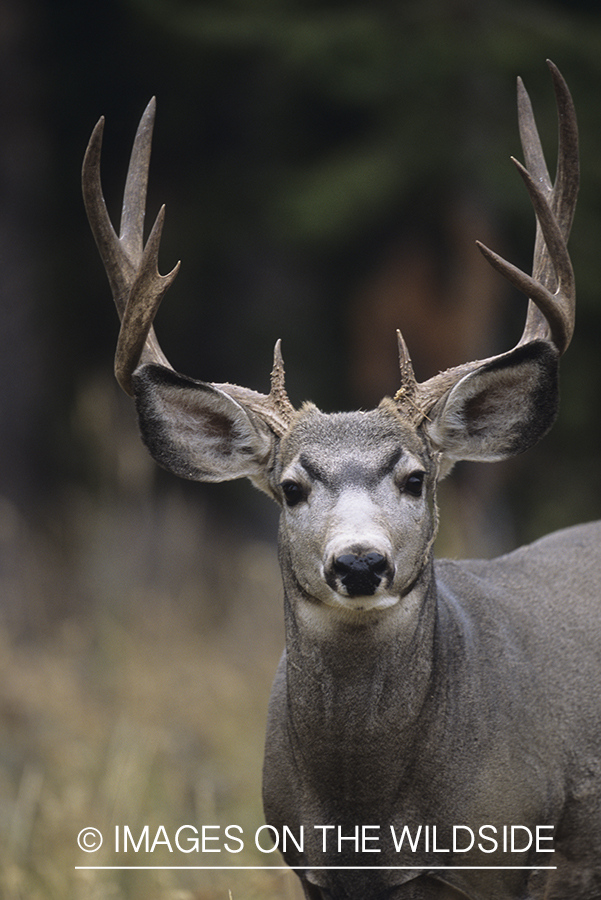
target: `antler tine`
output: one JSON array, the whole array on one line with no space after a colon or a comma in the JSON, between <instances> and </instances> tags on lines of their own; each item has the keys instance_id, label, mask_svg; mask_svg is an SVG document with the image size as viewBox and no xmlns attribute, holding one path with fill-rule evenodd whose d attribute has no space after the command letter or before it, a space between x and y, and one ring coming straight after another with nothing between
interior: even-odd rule
<instances>
[{"instance_id":1,"label":"antler tine","mask_svg":"<svg viewBox=\"0 0 601 900\"><path fill-rule=\"evenodd\" d=\"M148 181L156 107L156 100L153 96L149 102L140 120L133 143L126 179L122 208L119 237L129 256L139 264L143 253L143 230L145 217Z\"/></svg>"},{"instance_id":2,"label":"antler tine","mask_svg":"<svg viewBox=\"0 0 601 900\"><path fill-rule=\"evenodd\" d=\"M579 158L577 121L573 101L566 83L558 69L551 61L546 60L552 76L558 109L559 126L559 147L554 195L553 210L565 230L564 235L567 240L573 220L579 186Z\"/></svg>"},{"instance_id":3,"label":"antler tine","mask_svg":"<svg viewBox=\"0 0 601 900\"><path fill-rule=\"evenodd\" d=\"M493 252L477 241L477 245L487 260L517 288L530 298L527 320L518 345L523 345L537 339L551 340L562 355L569 344L574 327L575 285L573 271L562 229L554 216L542 190L529 173L515 158L513 161L521 175L529 192L537 218L537 230L542 237L538 238L533 267L533 272L538 272L538 277L528 275Z\"/></svg>"},{"instance_id":4,"label":"antler tine","mask_svg":"<svg viewBox=\"0 0 601 900\"><path fill-rule=\"evenodd\" d=\"M179 261L172 271L163 277L158 271L157 262L160 239L164 220L165 206L160 210L142 255L137 276L132 286L122 321L115 357L115 374L119 383L128 394L132 395L131 376L140 363L153 362L171 368L158 343L152 324L163 297L179 272Z\"/></svg>"},{"instance_id":5,"label":"antler tine","mask_svg":"<svg viewBox=\"0 0 601 900\"><path fill-rule=\"evenodd\" d=\"M578 140L576 116L570 92L560 72L552 62L548 61L557 100L559 127L559 144L557 173L554 186L550 180L534 118L531 102L521 80L518 78L518 112L521 140L527 167L513 160L529 192L537 220L537 224L532 277L525 274L479 243L479 248L490 263L502 273L512 284L529 297L528 315L519 346L538 339L552 340L561 355L567 348L573 335L575 312L575 286L573 272L567 249L567 242L574 214L579 181Z\"/></svg>"},{"instance_id":6,"label":"antler tine","mask_svg":"<svg viewBox=\"0 0 601 900\"><path fill-rule=\"evenodd\" d=\"M120 244L109 218L101 186L100 171L100 159L105 117L101 117L93 130L85 153L82 171L82 187L84 203L87 215L97 246L107 274L120 319L124 310L130 283L134 276L133 265Z\"/></svg>"},{"instance_id":7,"label":"antler tine","mask_svg":"<svg viewBox=\"0 0 601 900\"><path fill-rule=\"evenodd\" d=\"M569 344L574 329L575 295L574 276L567 249L567 242L574 214L579 181L578 140L576 116L570 92L562 76L551 61L547 61L553 80L558 110L559 128L559 149L556 179L553 185L549 176L530 100L522 82L518 78L518 115L521 141L527 166L513 160L527 188L536 214L537 224L532 276L526 274L479 242L477 246L491 265L529 298L525 328L516 347L539 340L551 341L561 355ZM438 374L424 383L415 385L413 374L406 371L408 354L401 352L402 387L395 398L399 407L417 421L423 419L438 400L462 378L480 366L493 362L497 357L466 363ZM406 403L408 390L414 398L411 403L415 410L412 414Z\"/></svg>"},{"instance_id":8,"label":"antler tine","mask_svg":"<svg viewBox=\"0 0 601 900\"><path fill-rule=\"evenodd\" d=\"M150 153L155 112L155 102L153 97L140 120L133 146L126 182L121 220L120 237L116 235L108 214L101 186L100 163L104 119L100 119L93 132L85 154L82 172L82 187L86 212L108 277L121 325L115 360L115 373L120 385L127 394L133 395L131 377L140 362L153 362L171 368L157 341L152 324L162 298L177 275L179 262L168 275L160 276L157 266L159 245L164 217L164 207L160 211L144 249L143 234Z\"/></svg>"}]
</instances>

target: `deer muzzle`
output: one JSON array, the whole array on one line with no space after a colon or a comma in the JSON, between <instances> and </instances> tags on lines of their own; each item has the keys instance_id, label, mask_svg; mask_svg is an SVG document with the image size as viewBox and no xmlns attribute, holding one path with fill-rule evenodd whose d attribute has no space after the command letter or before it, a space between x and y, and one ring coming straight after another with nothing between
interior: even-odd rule
<instances>
[{"instance_id":1,"label":"deer muzzle","mask_svg":"<svg viewBox=\"0 0 601 900\"><path fill-rule=\"evenodd\" d=\"M365 551L347 551L332 558L326 569L326 579L330 587L338 593L342 593L350 597L373 596L383 583L387 585L392 579L394 568L389 557L373 549Z\"/></svg>"}]
</instances>

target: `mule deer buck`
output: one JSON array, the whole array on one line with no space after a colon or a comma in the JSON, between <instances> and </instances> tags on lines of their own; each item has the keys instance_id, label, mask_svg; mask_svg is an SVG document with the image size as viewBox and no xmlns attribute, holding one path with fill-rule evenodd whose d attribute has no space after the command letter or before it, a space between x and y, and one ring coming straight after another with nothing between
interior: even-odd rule
<instances>
[{"instance_id":1,"label":"mule deer buck","mask_svg":"<svg viewBox=\"0 0 601 900\"><path fill-rule=\"evenodd\" d=\"M532 277L480 245L485 258L530 299L523 335L513 350L464 364L418 383L399 332L400 388L371 411L325 414L308 402L296 411L287 397L279 341L276 345L269 395L235 385L199 382L174 371L158 346L152 324L158 305L177 274L159 275L157 264L163 209L144 247L143 226L154 108L151 100L136 135L126 184L120 238L115 234L105 208L99 174L103 120L92 135L83 167L84 201L122 322L115 362L118 383L135 399L143 441L159 464L185 478L217 482L246 476L280 505L279 553L284 587L286 648L276 675L269 710L264 769L264 812L288 864L296 868L308 900L423 900L427 898L586 900L601 896L601 523L570 528L493 561L433 561L432 548L437 528L436 485L457 460L497 461L530 448L551 428L558 406L558 360L570 342L574 323L575 283L566 245L574 212L579 178L576 119L569 91L558 70L549 62L559 113L559 157L555 184L549 179L528 95L518 83L519 122L526 166L515 162L530 195L538 223Z\"/></svg>"}]
</instances>

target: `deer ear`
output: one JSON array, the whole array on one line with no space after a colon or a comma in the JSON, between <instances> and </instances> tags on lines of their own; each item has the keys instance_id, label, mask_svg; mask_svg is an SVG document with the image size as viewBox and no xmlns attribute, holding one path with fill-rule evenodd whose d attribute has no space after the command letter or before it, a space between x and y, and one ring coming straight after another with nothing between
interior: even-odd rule
<instances>
[{"instance_id":1,"label":"deer ear","mask_svg":"<svg viewBox=\"0 0 601 900\"><path fill-rule=\"evenodd\" d=\"M521 453L538 442L551 427L556 417L558 408L558 351L546 341L539 340L519 347L478 368L461 379L432 409L425 427L435 448L441 451L448 468L460 460L491 462Z\"/></svg>"},{"instance_id":2,"label":"deer ear","mask_svg":"<svg viewBox=\"0 0 601 900\"><path fill-rule=\"evenodd\" d=\"M159 365L146 365L136 371L132 380L142 439L156 462L180 477L201 481L220 482L248 476L257 487L272 495L267 478L269 463L276 440L275 435L259 415L250 411L223 391L209 384L191 379Z\"/></svg>"}]
</instances>

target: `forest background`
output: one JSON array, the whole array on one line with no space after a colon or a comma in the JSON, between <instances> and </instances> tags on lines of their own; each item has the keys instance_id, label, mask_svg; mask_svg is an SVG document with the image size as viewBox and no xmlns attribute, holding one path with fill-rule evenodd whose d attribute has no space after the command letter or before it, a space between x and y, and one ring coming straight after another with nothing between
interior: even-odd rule
<instances>
[{"instance_id":1,"label":"forest background","mask_svg":"<svg viewBox=\"0 0 601 900\"><path fill-rule=\"evenodd\" d=\"M150 183L149 220L165 201L167 218L161 254L163 272L182 259L182 270L157 319L161 342L175 368L195 377L266 389L274 339L282 338L291 400L311 399L326 410L368 407L398 388L395 328L401 327L421 379L450 365L510 348L522 328L525 303L484 262L474 246L477 238L528 270L534 238L534 213L508 156L519 156L514 79L521 74L530 93L552 172L556 153L556 111L545 58L558 64L573 92L581 130L582 187L570 246L579 290L576 335L562 365L560 418L542 444L518 459L493 466L461 465L443 487L439 555L493 555L555 528L598 517L601 510L600 424L601 420L601 12L594 0L343 0L102 0L0 0L0 642L0 893L7 898L241 898L295 896L294 876L268 873L85 872L75 838L83 826L241 822L251 830L261 825L260 764L269 684L282 646L281 591L275 556L276 508L246 484L186 484L156 469L138 439L133 408L111 377L118 322L80 199L80 166L89 135L100 114L106 117L102 183L115 222L135 126L150 96L157 95L158 109ZM249 847L246 864L262 864Z\"/></svg>"}]
</instances>

